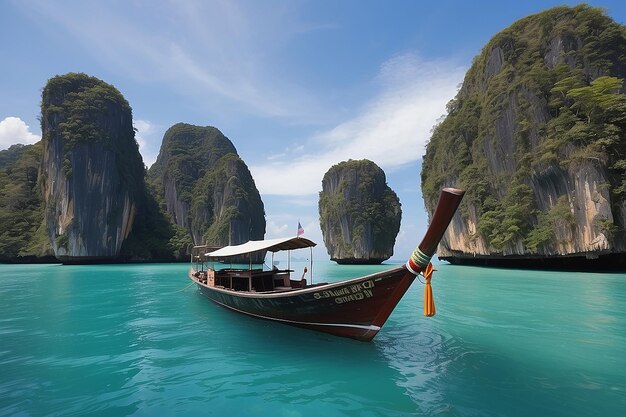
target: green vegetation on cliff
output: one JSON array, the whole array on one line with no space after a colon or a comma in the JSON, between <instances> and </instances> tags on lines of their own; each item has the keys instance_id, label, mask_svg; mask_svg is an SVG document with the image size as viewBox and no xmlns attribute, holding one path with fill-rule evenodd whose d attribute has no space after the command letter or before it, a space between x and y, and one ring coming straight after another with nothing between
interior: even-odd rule
<instances>
[{"instance_id":1,"label":"green vegetation on cliff","mask_svg":"<svg viewBox=\"0 0 626 417\"><path fill-rule=\"evenodd\" d=\"M157 189L163 189L165 176L172 178L176 184L180 200L191 204L194 183L200 178L223 156L230 153L237 154L236 150L230 141L216 128L209 126L204 127L181 123L177 123L168 129L165 133L157 160L149 169L149 178Z\"/></svg>"},{"instance_id":2,"label":"green vegetation on cliff","mask_svg":"<svg viewBox=\"0 0 626 417\"><path fill-rule=\"evenodd\" d=\"M558 7L521 19L493 37L473 63L457 96L447 104L448 116L434 130L427 148L422 169L422 188L427 207L433 205L441 188L447 185L456 185L468 190L460 211L466 217L471 206L478 220L477 232L490 247L501 250L508 244L521 242L531 253L550 243L556 244L554 230L557 222L567 222L568 204L566 200L554 202L548 211L540 211L534 186L538 178L554 169L569 172L584 163L595 163L608 171L608 187L614 209L626 198L626 98L623 85L626 74L626 28L607 17L601 9L580 5L575 7ZM624 226L599 218L602 228L611 236ZM616 213L614 217L618 223L621 216Z\"/></svg>"},{"instance_id":3,"label":"green vegetation on cliff","mask_svg":"<svg viewBox=\"0 0 626 417\"><path fill-rule=\"evenodd\" d=\"M113 145L109 132L105 128L105 118L112 116L111 112L119 110L123 115L130 115L131 109L128 102L115 87L99 79L83 73L66 73L68 74L55 76L48 81L42 93L42 118L49 121L63 120L56 125L63 137L65 146L71 148L79 143L94 143L98 142ZM110 107L112 103L116 107Z\"/></svg>"},{"instance_id":4,"label":"green vegetation on cliff","mask_svg":"<svg viewBox=\"0 0 626 417\"><path fill-rule=\"evenodd\" d=\"M210 126L203 127L179 123L167 130L156 162L149 170L150 181L155 190L161 209L169 214L176 233L169 244L176 247L179 253L183 253L193 244L209 243L215 245L221 245L241 243L251 239L262 239L265 232L264 207L253 179L245 163L240 159L232 142L217 129Z\"/></svg>"},{"instance_id":5,"label":"green vegetation on cliff","mask_svg":"<svg viewBox=\"0 0 626 417\"><path fill-rule=\"evenodd\" d=\"M11 145L8 149L0 151L0 169L7 167L11 165L17 161L26 150L30 148L31 145L15 144L16 145Z\"/></svg>"},{"instance_id":6,"label":"green vegetation on cliff","mask_svg":"<svg viewBox=\"0 0 626 417\"><path fill-rule=\"evenodd\" d=\"M69 73L62 75L57 75L49 80L42 92L41 112L42 136L44 144L53 137L62 139L65 155L63 163L63 171L69 179L73 173L71 160L69 156L71 150L82 144L100 144L115 154L117 167L122 181L129 189L139 192L144 179L144 167L134 136L134 129L132 123L132 110L128 102L115 87L99 79L83 73Z\"/></svg>"},{"instance_id":7,"label":"green vegetation on cliff","mask_svg":"<svg viewBox=\"0 0 626 417\"><path fill-rule=\"evenodd\" d=\"M322 190L319 196L320 225L322 230L325 244L331 258L340 262L351 259L378 262L389 258L392 254L401 219L401 207L397 194L387 186L384 171L370 160L348 160L333 166L325 174L322 183Z\"/></svg>"},{"instance_id":8,"label":"green vegetation on cliff","mask_svg":"<svg viewBox=\"0 0 626 417\"><path fill-rule=\"evenodd\" d=\"M265 231L265 224L263 204L251 174L245 163L235 154L230 153L219 159L211 170L197 182L194 188L194 196L191 211L193 218L192 224L194 228L199 230L204 241L216 245L227 245L233 240L257 240L263 238ZM237 234L244 235L237 239ZM239 233L232 229L240 229Z\"/></svg>"},{"instance_id":9,"label":"green vegetation on cliff","mask_svg":"<svg viewBox=\"0 0 626 417\"><path fill-rule=\"evenodd\" d=\"M0 260L14 260L20 258L50 255L50 247L43 225L43 211L38 184L38 172L41 159L41 142L36 144L20 147L21 155L16 161L4 168L0 169Z\"/></svg>"}]
</instances>

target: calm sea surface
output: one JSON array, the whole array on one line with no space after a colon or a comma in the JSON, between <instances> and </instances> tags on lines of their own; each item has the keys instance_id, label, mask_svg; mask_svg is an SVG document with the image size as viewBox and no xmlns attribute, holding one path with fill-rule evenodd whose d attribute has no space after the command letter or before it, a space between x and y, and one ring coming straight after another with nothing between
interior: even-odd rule
<instances>
[{"instance_id":1,"label":"calm sea surface","mask_svg":"<svg viewBox=\"0 0 626 417\"><path fill-rule=\"evenodd\" d=\"M0 416L83 415L121 416L138 415L286 416L624 416L626 412L626 274L601 274L533 272L440 265L432 281L438 314L432 318L422 317L423 285L416 281L373 342L363 343L240 316L210 303L189 284L184 263L119 266L0 265ZM343 266L320 262L316 267L314 280L334 281L388 268Z\"/></svg>"}]
</instances>

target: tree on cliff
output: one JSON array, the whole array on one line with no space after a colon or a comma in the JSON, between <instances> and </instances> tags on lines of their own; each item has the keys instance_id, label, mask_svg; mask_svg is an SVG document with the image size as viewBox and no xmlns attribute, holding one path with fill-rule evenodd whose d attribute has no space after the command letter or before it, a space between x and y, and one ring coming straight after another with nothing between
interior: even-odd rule
<instances>
[{"instance_id":1,"label":"tree on cliff","mask_svg":"<svg viewBox=\"0 0 626 417\"><path fill-rule=\"evenodd\" d=\"M622 81L626 74L626 28L614 22L599 9L581 5L574 7L558 7L521 19L492 38L470 68L457 96L448 103L446 119L435 128L427 148L422 169L422 188L426 206L431 212L441 186L454 185L467 189L467 194L452 227L457 236L448 233L443 242L443 254L490 255L552 255L572 253L626 251L626 243L623 232L626 215L626 100Z\"/></svg>"},{"instance_id":2,"label":"tree on cliff","mask_svg":"<svg viewBox=\"0 0 626 417\"><path fill-rule=\"evenodd\" d=\"M386 178L382 169L370 160L348 160L335 165L324 175L319 200L320 223L325 245L332 260L341 263L377 264L391 257L401 219L401 206L396 194L386 183Z\"/></svg>"}]
</instances>

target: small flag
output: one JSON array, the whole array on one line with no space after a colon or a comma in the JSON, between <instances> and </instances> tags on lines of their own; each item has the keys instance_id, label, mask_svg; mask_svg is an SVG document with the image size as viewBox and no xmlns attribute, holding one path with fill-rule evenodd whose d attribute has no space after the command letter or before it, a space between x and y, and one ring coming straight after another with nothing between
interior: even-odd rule
<instances>
[{"instance_id":1,"label":"small flag","mask_svg":"<svg viewBox=\"0 0 626 417\"><path fill-rule=\"evenodd\" d=\"M298 222L297 237L298 237L304 234L304 229L301 225L299 221Z\"/></svg>"}]
</instances>

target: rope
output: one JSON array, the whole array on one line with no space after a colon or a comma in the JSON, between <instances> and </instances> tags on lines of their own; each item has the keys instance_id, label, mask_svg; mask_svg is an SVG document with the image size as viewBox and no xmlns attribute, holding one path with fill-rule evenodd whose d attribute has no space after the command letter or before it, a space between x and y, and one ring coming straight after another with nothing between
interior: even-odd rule
<instances>
[{"instance_id":1,"label":"rope","mask_svg":"<svg viewBox=\"0 0 626 417\"><path fill-rule=\"evenodd\" d=\"M192 281L190 284L183 288L175 291L172 293L175 293L180 292L185 290L191 286L195 284L196 283Z\"/></svg>"},{"instance_id":2,"label":"rope","mask_svg":"<svg viewBox=\"0 0 626 417\"><path fill-rule=\"evenodd\" d=\"M432 264L433 263L429 263L425 270L423 271L423 275L425 280L424 295L424 315L428 317L434 316L436 313L434 300L432 290L431 282L432 274L434 270Z\"/></svg>"}]
</instances>

